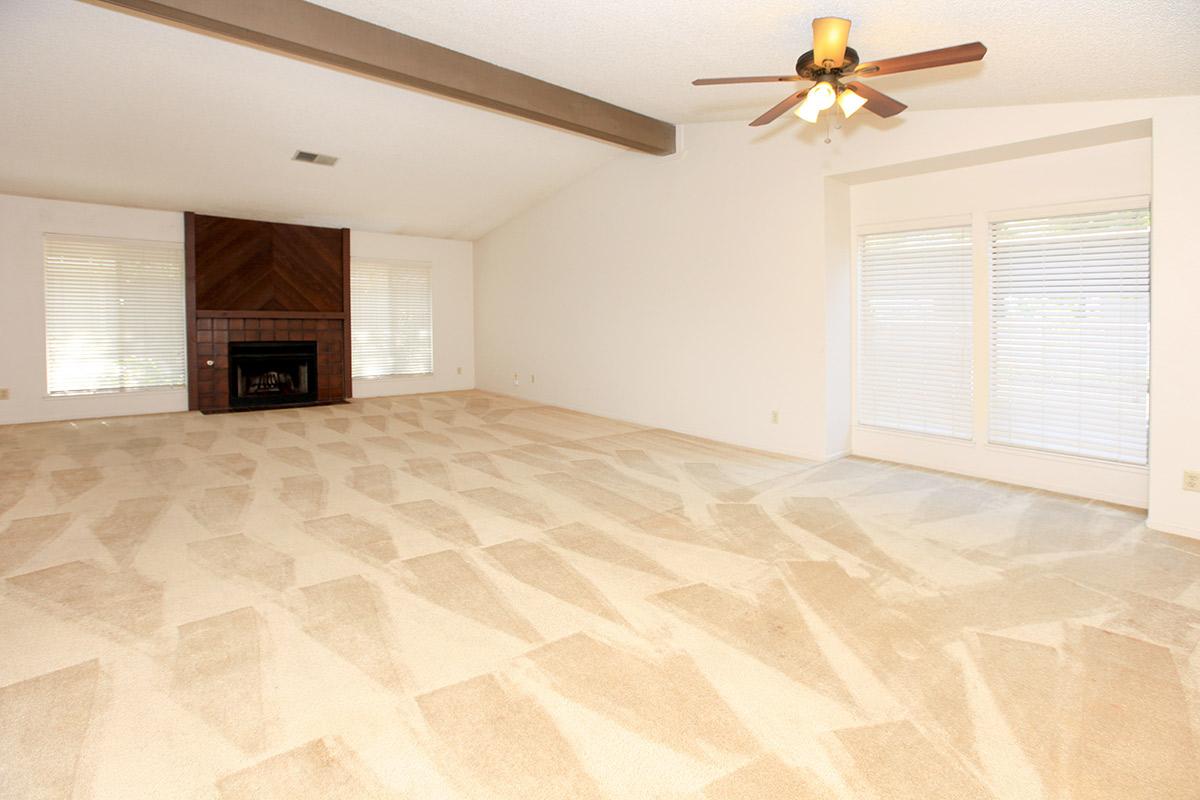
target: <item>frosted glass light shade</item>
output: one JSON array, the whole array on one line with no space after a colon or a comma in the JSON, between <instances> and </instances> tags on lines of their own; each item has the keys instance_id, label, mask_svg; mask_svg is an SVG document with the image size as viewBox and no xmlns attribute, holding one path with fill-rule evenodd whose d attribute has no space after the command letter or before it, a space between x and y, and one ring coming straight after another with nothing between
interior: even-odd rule
<instances>
[{"instance_id":1,"label":"frosted glass light shade","mask_svg":"<svg viewBox=\"0 0 1200 800\"><path fill-rule=\"evenodd\" d=\"M816 123L818 119L821 110L811 103L806 101L801 104L794 112L797 117L809 123Z\"/></svg>"},{"instance_id":2,"label":"frosted glass light shade","mask_svg":"<svg viewBox=\"0 0 1200 800\"><path fill-rule=\"evenodd\" d=\"M832 63L828 66L839 67L843 64L851 24L850 20L834 17L822 17L813 20L813 40L814 62L819 67L825 67L827 61Z\"/></svg>"},{"instance_id":3,"label":"frosted glass light shade","mask_svg":"<svg viewBox=\"0 0 1200 800\"><path fill-rule=\"evenodd\" d=\"M868 101L851 89L844 89L838 97L838 103L842 110L846 119L850 117Z\"/></svg>"},{"instance_id":4,"label":"frosted glass light shade","mask_svg":"<svg viewBox=\"0 0 1200 800\"><path fill-rule=\"evenodd\" d=\"M822 81L813 86L810 90L804 102L812 104L819 110L824 110L832 107L836 100L837 94L835 89L830 83Z\"/></svg>"}]
</instances>

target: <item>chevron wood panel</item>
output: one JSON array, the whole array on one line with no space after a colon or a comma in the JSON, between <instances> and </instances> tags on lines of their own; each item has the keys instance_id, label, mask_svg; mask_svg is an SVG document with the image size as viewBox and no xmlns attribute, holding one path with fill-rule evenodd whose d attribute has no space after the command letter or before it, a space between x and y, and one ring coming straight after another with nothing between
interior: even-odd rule
<instances>
[{"instance_id":1,"label":"chevron wood panel","mask_svg":"<svg viewBox=\"0 0 1200 800\"><path fill-rule=\"evenodd\" d=\"M196 215L194 232L196 303L197 309L214 310L265 310L272 301L272 241L270 225L256 221Z\"/></svg>"},{"instance_id":2,"label":"chevron wood panel","mask_svg":"<svg viewBox=\"0 0 1200 800\"><path fill-rule=\"evenodd\" d=\"M197 215L195 220L196 264L196 303L199 310L252 311L343 312L343 276L341 230Z\"/></svg>"},{"instance_id":3,"label":"chevron wood panel","mask_svg":"<svg viewBox=\"0 0 1200 800\"><path fill-rule=\"evenodd\" d=\"M311 227L294 225L272 224L273 284L276 302L283 306L279 310L304 310L334 312L343 312L342 234L339 229ZM311 307L300 309L301 303Z\"/></svg>"}]
</instances>

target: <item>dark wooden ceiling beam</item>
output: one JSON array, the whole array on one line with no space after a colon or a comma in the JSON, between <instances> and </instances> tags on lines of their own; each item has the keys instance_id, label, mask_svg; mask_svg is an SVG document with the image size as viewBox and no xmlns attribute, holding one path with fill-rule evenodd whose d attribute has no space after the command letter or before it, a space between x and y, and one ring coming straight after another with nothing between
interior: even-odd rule
<instances>
[{"instance_id":1,"label":"dark wooden ceiling beam","mask_svg":"<svg viewBox=\"0 0 1200 800\"><path fill-rule=\"evenodd\" d=\"M91 2L357 74L461 101L655 155L668 155L676 151L675 126L582 94L302 0L86 0Z\"/></svg>"}]
</instances>

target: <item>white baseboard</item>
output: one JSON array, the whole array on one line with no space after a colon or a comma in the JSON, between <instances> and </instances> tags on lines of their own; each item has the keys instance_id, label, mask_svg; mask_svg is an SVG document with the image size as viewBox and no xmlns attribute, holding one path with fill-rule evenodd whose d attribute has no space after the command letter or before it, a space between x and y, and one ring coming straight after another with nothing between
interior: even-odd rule
<instances>
[{"instance_id":1,"label":"white baseboard","mask_svg":"<svg viewBox=\"0 0 1200 800\"><path fill-rule=\"evenodd\" d=\"M889 432L875 435L871 442L852 442L851 453L855 455L1005 483L1141 509L1147 508L1148 473L1146 468L1115 464L1052 454L979 445L966 441L937 440L918 434L903 434L903 441Z\"/></svg>"},{"instance_id":2,"label":"white baseboard","mask_svg":"<svg viewBox=\"0 0 1200 800\"><path fill-rule=\"evenodd\" d=\"M1192 538L1200 539L1200 527L1176 524L1166 522L1162 522L1152 517L1148 517L1145 526L1156 531L1180 535Z\"/></svg>"},{"instance_id":3,"label":"white baseboard","mask_svg":"<svg viewBox=\"0 0 1200 800\"><path fill-rule=\"evenodd\" d=\"M773 456L779 456L816 463L820 463L849 455L849 451L833 455L818 455L774 447L768 444L755 444L716 438L707 432L647 420L629 419L617 413L595 408L586 408L524 394L515 394L508 390L498 390L480 386L478 390L505 397L600 417L614 421L649 428L658 429L706 440L720 444L741 448Z\"/></svg>"}]
</instances>

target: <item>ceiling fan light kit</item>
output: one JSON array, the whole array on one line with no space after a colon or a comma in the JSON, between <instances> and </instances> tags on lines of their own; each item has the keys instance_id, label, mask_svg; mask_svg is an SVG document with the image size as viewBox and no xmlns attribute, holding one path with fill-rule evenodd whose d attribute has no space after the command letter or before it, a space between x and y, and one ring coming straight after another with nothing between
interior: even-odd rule
<instances>
[{"instance_id":1,"label":"ceiling fan light kit","mask_svg":"<svg viewBox=\"0 0 1200 800\"><path fill-rule=\"evenodd\" d=\"M802 103L794 112L795 115L806 122L815 124L819 118L820 110L811 104L806 103Z\"/></svg>"},{"instance_id":2,"label":"ceiling fan light kit","mask_svg":"<svg viewBox=\"0 0 1200 800\"><path fill-rule=\"evenodd\" d=\"M860 95L850 88L844 88L838 98L838 104L845 118L849 118L867 102L866 98Z\"/></svg>"},{"instance_id":3,"label":"ceiling fan light kit","mask_svg":"<svg viewBox=\"0 0 1200 800\"><path fill-rule=\"evenodd\" d=\"M821 81L810 88L804 103L813 105L819 110L825 110L832 107L836 100L837 92L829 81Z\"/></svg>"},{"instance_id":4,"label":"ceiling fan light kit","mask_svg":"<svg viewBox=\"0 0 1200 800\"><path fill-rule=\"evenodd\" d=\"M817 123L821 112L836 106L847 120L862 107L880 117L891 117L905 110L906 105L860 82L864 78L981 60L986 53L986 46L977 42L870 62L861 64L857 51L847 46L851 21L836 16L813 19L813 49L801 55L796 64L796 75L701 79L693 81L693 85L711 85L772 82L811 81L813 85L789 96L750 123L753 127L768 124L791 109L798 118L810 123Z\"/></svg>"}]
</instances>

